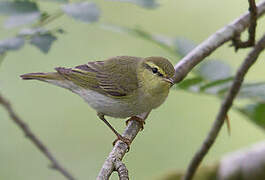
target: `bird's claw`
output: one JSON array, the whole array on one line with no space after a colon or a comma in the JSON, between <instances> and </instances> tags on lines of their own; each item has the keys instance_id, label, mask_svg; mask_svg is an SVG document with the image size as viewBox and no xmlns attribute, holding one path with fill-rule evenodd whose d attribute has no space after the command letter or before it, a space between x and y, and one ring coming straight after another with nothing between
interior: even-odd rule
<instances>
[{"instance_id":1,"label":"bird's claw","mask_svg":"<svg viewBox=\"0 0 265 180\"><path fill-rule=\"evenodd\" d=\"M130 121L134 120L138 122L140 125L140 130L141 132L144 128L145 121L143 119L136 116L134 116L132 117L126 121L126 127L128 125Z\"/></svg>"}]
</instances>

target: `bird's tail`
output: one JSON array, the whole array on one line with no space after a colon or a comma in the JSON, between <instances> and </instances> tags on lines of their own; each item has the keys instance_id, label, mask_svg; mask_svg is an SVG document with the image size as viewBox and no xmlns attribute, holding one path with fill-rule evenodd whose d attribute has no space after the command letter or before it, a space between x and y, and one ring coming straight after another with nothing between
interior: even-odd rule
<instances>
[{"instance_id":1,"label":"bird's tail","mask_svg":"<svg viewBox=\"0 0 265 180\"><path fill-rule=\"evenodd\" d=\"M58 72L39 73L30 73L21 75L20 77L25 80L38 80L50 83L64 88L69 89L72 91L79 88L78 85L76 85L74 80L73 79L77 77L74 73L77 73L71 70L73 69L69 68L58 67L54 69Z\"/></svg>"},{"instance_id":2,"label":"bird's tail","mask_svg":"<svg viewBox=\"0 0 265 180\"><path fill-rule=\"evenodd\" d=\"M47 73L32 73L24 74L20 76L23 80L38 80L42 81L62 87L68 89L72 90L74 85L73 84L73 83L68 80L59 73L57 72L51 72Z\"/></svg>"},{"instance_id":3,"label":"bird's tail","mask_svg":"<svg viewBox=\"0 0 265 180\"><path fill-rule=\"evenodd\" d=\"M24 74L20 76L23 80L40 80L44 81L49 80L62 80L62 78L59 74L55 72L50 72L52 73L30 73Z\"/></svg>"}]
</instances>

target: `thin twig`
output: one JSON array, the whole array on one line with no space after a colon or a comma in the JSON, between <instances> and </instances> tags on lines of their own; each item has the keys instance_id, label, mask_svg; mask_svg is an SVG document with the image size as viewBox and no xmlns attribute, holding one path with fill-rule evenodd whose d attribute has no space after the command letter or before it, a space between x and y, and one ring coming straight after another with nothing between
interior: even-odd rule
<instances>
[{"instance_id":1,"label":"thin twig","mask_svg":"<svg viewBox=\"0 0 265 180\"><path fill-rule=\"evenodd\" d=\"M255 0L248 0L249 4L250 20L250 25L248 31L248 40L243 42L240 38L241 33L237 33L232 40L232 44L235 48L236 52L239 48L245 48L250 47L255 45L255 41L257 21L257 9L256 5Z\"/></svg>"},{"instance_id":2,"label":"thin twig","mask_svg":"<svg viewBox=\"0 0 265 180\"><path fill-rule=\"evenodd\" d=\"M0 93L0 104L4 107L15 124L23 131L25 135L41 152L50 160L51 164L51 168L58 171L59 172L67 179L70 180L75 180L75 178L58 162L52 154L47 148L37 137L30 129L24 121L16 114L11 105Z\"/></svg>"},{"instance_id":3,"label":"thin twig","mask_svg":"<svg viewBox=\"0 0 265 180\"><path fill-rule=\"evenodd\" d=\"M261 52L265 49L265 34L261 39L254 47L250 53L248 55L238 70L232 84L226 97L221 106L218 114L211 129L203 143L198 151L197 151L188 167L187 171L184 177L184 180L191 180L194 175L196 171L196 170L203 159L216 139L225 120L227 114L229 110L232 106L234 100L239 91L245 76L249 69L256 61Z\"/></svg>"},{"instance_id":4,"label":"thin twig","mask_svg":"<svg viewBox=\"0 0 265 180\"><path fill-rule=\"evenodd\" d=\"M232 22L226 26L222 28L208 38L195 48L187 55L180 61L175 65L176 75L174 79L174 83L180 82L192 69L194 67L215 50L226 42L231 40L234 36L235 34L243 32L250 24L250 13L248 12L243 15ZM257 16L258 18L262 16L265 12L265 0L261 1L257 4Z\"/></svg>"}]
</instances>

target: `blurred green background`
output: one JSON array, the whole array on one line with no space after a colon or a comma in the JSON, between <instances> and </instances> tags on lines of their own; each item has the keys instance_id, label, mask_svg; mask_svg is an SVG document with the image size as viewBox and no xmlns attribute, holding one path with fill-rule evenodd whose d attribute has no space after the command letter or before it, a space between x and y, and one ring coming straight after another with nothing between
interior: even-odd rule
<instances>
[{"instance_id":1,"label":"blurred green background","mask_svg":"<svg viewBox=\"0 0 265 180\"><path fill-rule=\"evenodd\" d=\"M102 14L99 23L86 24L77 22L65 16L53 22L49 27L62 27L67 31L53 45L49 54L43 54L34 47L27 45L21 51L8 53L0 68L0 85L1 91L12 103L16 111L56 156L59 161L79 179L95 179L105 159L112 148L111 142L116 138L111 131L97 118L96 114L81 98L67 90L37 81L22 81L18 75L31 72L52 72L54 67L61 66L69 67L95 60L102 60L106 58L119 55L145 56L163 56L170 59L173 65L179 60L156 45L138 38L105 30L99 27L100 23L110 23L130 27L138 26L147 31L172 37L185 37L199 43L220 28L239 16L248 9L247 1L237 0L210 0L190 1L180 0L176 1L164 0L158 2L162 5L154 10L144 9L131 4L107 1L96 1L101 6ZM221 102L215 97L203 95L196 95L181 91L172 90L168 99L161 107L152 112L146 123L145 129L137 136L124 160L128 168L131 179L154 179L169 170L184 169L206 135L216 115ZM64 179L60 174L47 168L49 162L24 136L18 128L10 119L4 110L0 107L0 179L7 180L23 179L28 180L60 180ZM231 122L232 132L230 137L224 126L214 146L205 159L204 163L214 162L228 152L247 146L264 138L264 132L240 114L231 111L229 115ZM235 70L245 57L248 50L241 50L237 53L226 44L215 52L211 57L226 60ZM247 80L264 81L264 53L248 74ZM125 120L108 118L113 125L121 132L125 129ZM15 31L6 29L0 29L0 39L13 36ZM43 2L40 8L46 8L53 12L56 8L53 3ZM263 24L258 27L258 38L264 28ZM0 23L4 23L4 18L0 18ZM111 179L118 179L115 174Z\"/></svg>"}]
</instances>

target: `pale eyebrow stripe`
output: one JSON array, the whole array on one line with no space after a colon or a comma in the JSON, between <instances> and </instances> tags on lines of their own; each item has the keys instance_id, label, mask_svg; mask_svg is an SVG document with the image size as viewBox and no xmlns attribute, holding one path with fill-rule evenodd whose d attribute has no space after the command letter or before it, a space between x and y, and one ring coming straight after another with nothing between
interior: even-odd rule
<instances>
[{"instance_id":1,"label":"pale eyebrow stripe","mask_svg":"<svg viewBox=\"0 0 265 180\"><path fill-rule=\"evenodd\" d=\"M164 76L166 76L165 72L155 64L154 63L146 62L148 63L143 63L144 67L149 70L152 71L152 69L151 65L152 65L158 69L158 72Z\"/></svg>"}]
</instances>

